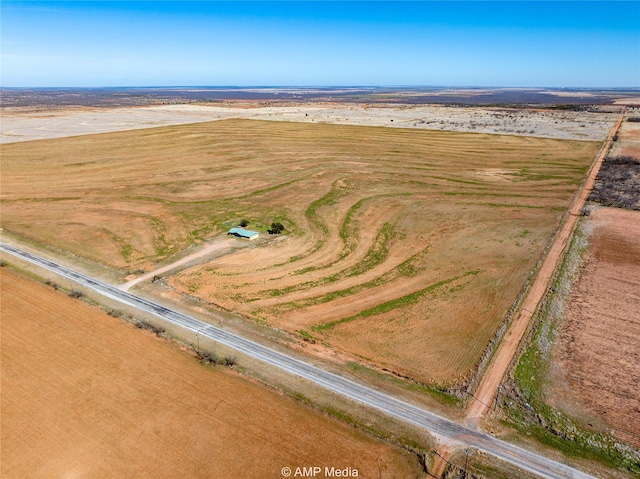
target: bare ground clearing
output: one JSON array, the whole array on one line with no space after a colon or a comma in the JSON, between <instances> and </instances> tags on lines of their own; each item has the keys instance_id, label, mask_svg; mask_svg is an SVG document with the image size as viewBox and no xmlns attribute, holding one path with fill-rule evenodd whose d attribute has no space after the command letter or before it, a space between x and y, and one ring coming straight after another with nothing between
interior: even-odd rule
<instances>
[{"instance_id":1,"label":"bare ground clearing","mask_svg":"<svg viewBox=\"0 0 640 479\"><path fill-rule=\"evenodd\" d=\"M449 384L462 381L471 371L536 263L598 148L599 143L505 136L399 129L240 120L231 120L119 133L3 145L2 196L2 226L10 232L127 270L146 269L184 250L191 243L213 237L245 217L262 232L274 219L283 222L287 238L255 245L178 275L170 284L181 291L329 345L374 364L417 379Z\"/></svg>"},{"instance_id":2,"label":"bare ground clearing","mask_svg":"<svg viewBox=\"0 0 640 479\"><path fill-rule=\"evenodd\" d=\"M550 402L571 413L576 413L576 407L585 409L608 425L616 436L640 448L640 394L637 387L640 382L640 283L640 212L611 208L597 208L585 221L587 225L585 230L590 231L588 247L564 311L564 321L561 325L558 341L553 354L556 388L550 387Z\"/></svg>"},{"instance_id":3,"label":"bare ground clearing","mask_svg":"<svg viewBox=\"0 0 640 479\"><path fill-rule=\"evenodd\" d=\"M98 133L237 118L247 118L277 121L361 125L519 135L550 138L600 141L604 139L617 114L525 109L452 107L431 105L390 105L374 106L332 103L321 105L315 103L290 106L265 106L260 102L242 106L232 103L225 106L187 105L177 105L100 109L74 107L65 110L25 112L21 109L3 108L0 129L0 143L6 143Z\"/></svg>"},{"instance_id":4,"label":"bare ground clearing","mask_svg":"<svg viewBox=\"0 0 640 479\"><path fill-rule=\"evenodd\" d=\"M202 366L189 354L149 334L143 334L131 325L111 317L87 304L3 270L0 275L2 296L1 367L1 474L3 478L104 477L196 478L281 477L281 468L298 464L358 468L361 477L407 478L418 476L419 468L415 457L324 416L289 399L251 383L232 372Z\"/></svg>"}]
</instances>

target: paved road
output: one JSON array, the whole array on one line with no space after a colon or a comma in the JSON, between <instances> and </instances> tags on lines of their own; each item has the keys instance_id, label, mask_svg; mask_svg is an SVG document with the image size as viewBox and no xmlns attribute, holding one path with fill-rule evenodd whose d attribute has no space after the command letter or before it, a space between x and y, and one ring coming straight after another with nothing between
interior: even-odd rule
<instances>
[{"instance_id":1,"label":"paved road","mask_svg":"<svg viewBox=\"0 0 640 479\"><path fill-rule=\"evenodd\" d=\"M168 322L211 339L282 370L310 381L334 392L375 409L388 415L423 428L432 433L454 439L544 478L558 479L563 478L587 479L591 476L571 467L502 441L439 416L417 406L402 401L384 393L313 366L289 356L233 334L130 293L10 245L0 243L0 251L13 255L58 274L113 300L152 314Z\"/></svg>"}]
</instances>

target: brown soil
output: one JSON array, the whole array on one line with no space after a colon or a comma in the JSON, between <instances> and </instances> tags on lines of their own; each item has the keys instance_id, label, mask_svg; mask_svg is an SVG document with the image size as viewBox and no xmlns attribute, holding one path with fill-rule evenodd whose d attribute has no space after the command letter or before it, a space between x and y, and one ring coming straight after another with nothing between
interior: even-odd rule
<instances>
[{"instance_id":1,"label":"brown soil","mask_svg":"<svg viewBox=\"0 0 640 479\"><path fill-rule=\"evenodd\" d=\"M440 447L437 454L435 455L434 462L431 469L426 477L441 478L445 471L448 464L448 460L451 458L453 451L447 447Z\"/></svg>"},{"instance_id":2,"label":"brown soil","mask_svg":"<svg viewBox=\"0 0 640 479\"><path fill-rule=\"evenodd\" d=\"M592 229L589 248L585 254L580 272L569 299L554 356L554 363L563 373L566 388L557 390L552 395L552 401L562 407L574 402L605 423L618 437L640 448L640 394L637 387L640 382L640 259L640 212L609 208L598 208L586 220L588 229Z\"/></svg>"},{"instance_id":3,"label":"brown soil","mask_svg":"<svg viewBox=\"0 0 640 479\"><path fill-rule=\"evenodd\" d=\"M2 226L9 232L127 270L152 267L196 241L216 236L244 217L251 221L249 227L263 232L275 220L284 223L286 236L275 241L266 234L254 245L173 277L169 284L178 290L293 333L302 330L338 350L424 382L457 383L473 372L481 355L535 265L600 144L596 143L494 135L351 126L241 120L231 120L173 127L4 145L2 176Z\"/></svg>"},{"instance_id":4,"label":"brown soil","mask_svg":"<svg viewBox=\"0 0 640 479\"><path fill-rule=\"evenodd\" d=\"M409 478L419 474L417 460L409 454L381 442L225 370L201 366L194 357L172 345L65 294L26 280L4 269L0 275L2 299L1 348L1 476L6 479L69 477L97 478L110 477L161 478L278 478L283 466L329 466L358 468L359 477Z\"/></svg>"}]
</instances>

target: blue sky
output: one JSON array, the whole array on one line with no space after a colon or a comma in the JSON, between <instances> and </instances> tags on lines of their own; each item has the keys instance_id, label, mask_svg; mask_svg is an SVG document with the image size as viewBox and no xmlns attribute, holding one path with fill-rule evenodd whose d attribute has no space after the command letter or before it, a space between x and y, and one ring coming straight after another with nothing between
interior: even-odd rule
<instances>
[{"instance_id":1,"label":"blue sky","mask_svg":"<svg viewBox=\"0 0 640 479\"><path fill-rule=\"evenodd\" d=\"M564 87L640 87L640 1L612 2L443 2L184 2L94 2L18 2L1 0L1 85L18 87L91 86L149 86L236 85L309 86L388 85Z\"/></svg>"}]
</instances>

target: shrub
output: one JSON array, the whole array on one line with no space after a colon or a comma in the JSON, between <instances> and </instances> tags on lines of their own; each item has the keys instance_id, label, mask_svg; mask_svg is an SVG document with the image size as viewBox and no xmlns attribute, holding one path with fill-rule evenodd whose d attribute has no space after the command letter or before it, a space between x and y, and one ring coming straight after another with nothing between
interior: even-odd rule
<instances>
[{"instance_id":1,"label":"shrub","mask_svg":"<svg viewBox=\"0 0 640 479\"><path fill-rule=\"evenodd\" d=\"M216 365L224 365L228 367L234 367L237 363L237 358L233 355L229 355L223 358L217 355L217 353L213 351L202 350L196 349L192 344L191 347L198 357L201 363L205 364Z\"/></svg>"},{"instance_id":2,"label":"shrub","mask_svg":"<svg viewBox=\"0 0 640 479\"><path fill-rule=\"evenodd\" d=\"M152 332L159 336L165 332L165 329L162 328L154 325L148 322L143 320L139 320L139 321L134 324L138 327L138 328L147 330Z\"/></svg>"},{"instance_id":3,"label":"shrub","mask_svg":"<svg viewBox=\"0 0 640 479\"><path fill-rule=\"evenodd\" d=\"M206 363L213 365L223 364L223 361L215 352L211 351L198 351L198 355L201 362Z\"/></svg>"},{"instance_id":4,"label":"shrub","mask_svg":"<svg viewBox=\"0 0 640 479\"><path fill-rule=\"evenodd\" d=\"M281 234L281 232L286 228L280 223L273 222L271 225L271 229L267 230L269 234Z\"/></svg>"},{"instance_id":5,"label":"shrub","mask_svg":"<svg viewBox=\"0 0 640 479\"><path fill-rule=\"evenodd\" d=\"M224 358L224 362L225 366L230 367L232 367L236 365L237 364L237 360L236 356L232 355L228 356L227 356Z\"/></svg>"},{"instance_id":6,"label":"shrub","mask_svg":"<svg viewBox=\"0 0 640 479\"><path fill-rule=\"evenodd\" d=\"M84 294L82 291L73 289L69 291L68 295L73 298L80 298L84 296Z\"/></svg>"}]
</instances>

